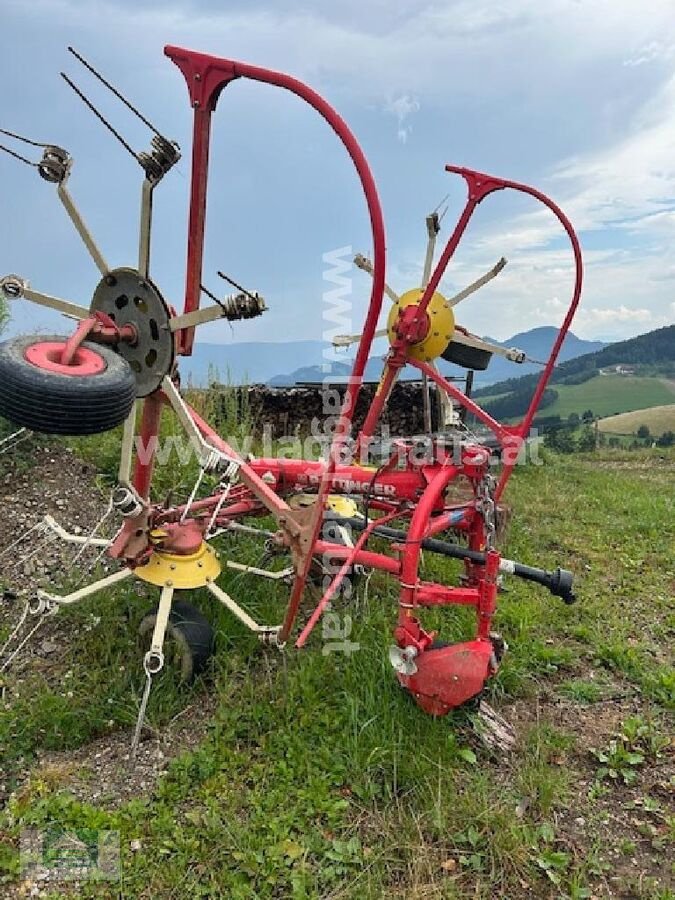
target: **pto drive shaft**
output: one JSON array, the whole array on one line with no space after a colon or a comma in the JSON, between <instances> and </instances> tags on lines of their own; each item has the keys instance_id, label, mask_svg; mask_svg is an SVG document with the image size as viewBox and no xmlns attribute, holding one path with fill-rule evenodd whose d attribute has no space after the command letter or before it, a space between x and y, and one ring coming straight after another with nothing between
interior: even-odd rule
<instances>
[{"instance_id":1,"label":"pto drive shaft","mask_svg":"<svg viewBox=\"0 0 675 900\"><path fill-rule=\"evenodd\" d=\"M499 571L537 583L547 588L553 596L560 597L566 605L572 604L577 600L573 590L573 573L565 569L557 568L552 571L532 567L510 560L502 558L500 562ZM458 559L467 559L478 565L484 565L486 561L486 554L451 543L427 537L420 543L423 550ZM406 543L406 533L386 526L374 527L372 534L401 543ZM365 528L365 519L330 516L331 520L360 531Z\"/></svg>"}]
</instances>

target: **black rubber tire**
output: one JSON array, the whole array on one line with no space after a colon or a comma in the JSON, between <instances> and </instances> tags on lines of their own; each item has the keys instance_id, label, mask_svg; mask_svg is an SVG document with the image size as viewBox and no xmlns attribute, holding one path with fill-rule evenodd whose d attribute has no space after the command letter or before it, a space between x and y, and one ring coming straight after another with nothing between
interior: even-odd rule
<instances>
[{"instance_id":1,"label":"black rubber tire","mask_svg":"<svg viewBox=\"0 0 675 900\"><path fill-rule=\"evenodd\" d=\"M189 683L205 669L213 653L215 636L212 626L202 613L188 602L174 600L169 617L165 640L165 657L166 655L166 641L172 641L180 658L180 678L182 682ZM144 617L139 626L139 635L144 638L151 637L155 624L157 611L155 610Z\"/></svg>"},{"instance_id":2,"label":"black rubber tire","mask_svg":"<svg viewBox=\"0 0 675 900\"><path fill-rule=\"evenodd\" d=\"M28 347L38 342L65 342L67 337L50 335L32 335L19 337L0 343L0 415L13 422L34 431L47 434L74 435L96 434L110 430L125 420L131 411L136 394L136 380L129 364L110 348L85 341L82 346L99 355L106 363L105 369L98 374L85 376L67 375L41 369L27 361L24 354Z\"/></svg>"},{"instance_id":3,"label":"black rubber tire","mask_svg":"<svg viewBox=\"0 0 675 900\"><path fill-rule=\"evenodd\" d=\"M491 360L493 354L489 351L467 346L451 340L441 355L444 360L468 369L479 371L484 371L488 366Z\"/></svg>"}]
</instances>

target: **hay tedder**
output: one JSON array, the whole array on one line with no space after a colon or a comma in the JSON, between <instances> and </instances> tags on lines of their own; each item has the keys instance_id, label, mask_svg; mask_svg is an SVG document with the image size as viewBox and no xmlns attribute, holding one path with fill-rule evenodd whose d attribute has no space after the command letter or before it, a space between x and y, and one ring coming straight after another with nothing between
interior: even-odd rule
<instances>
[{"instance_id":1,"label":"hay tedder","mask_svg":"<svg viewBox=\"0 0 675 900\"><path fill-rule=\"evenodd\" d=\"M297 79L270 70L170 46L164 51L185 76L194 119L185 294L183 312L177 312L151 278L151 232L153 191L181 157L178 145L168 140L78 53L71 53L153 131L150 151L136 153L66 75L65 79L143 168L138 261L133 266L110 268L68 191L73 161L62 147L37 143L10 132L4 134L39 148L37 160L3 146L52 185L100 273L88 309L32 288L24 277L9 274L0 280L5 299L23 299L57 311L77 322L70 336L24 336L0 344L0 416L36 432L72 435L96 434L123 425L118 476L107 515L118 517L114 537L71 534L49 517L46 526L63 541L99 549L120 565L114 572L65 596L40 590L30 609L39 617L134 578L159 588L159 604L147 627L151 638L145 658L146 692L139 719L140 726L153 676L164 667L164 638L171 633L183 640L189 672L203 663L211 648L205 617L178 598L186 591L204 587L266 645L302 647L345 581L362 570L383 572L398 584L398 608L389 655L396 677L425 711L439 716L479 695L499 664L506 645L492 629L501 577L508 574L539 583L567 603L574 600L571 574L563 569L546 571L503 558L497 547L502 494L529 435L531 424L580 298L583 267L578 240L566 216L547 196L523 184L448 164L446 170L463 178L468 192L465 205L435 266L432 260L441 217L435 212L426 219L429 239L422 284L399 297L385 282L385 232L376 186L364 154L348 126L323 98ZM223 89L236 79L248 79L288 90L313 107L331 127L351 157L362 186L372 229L372 260L357 256L356 263L373 277L370 301L362 335L337 339L337 343L359 342L354 363L323 459L255 458L238 454L188 403L180 391L177 359L191 355L196 327L215 319L244 320L265 311L264 298L233 283L236 291L222 300L201 286L211 120ZM517 424L501 424L437 369L434 361L441 357L469 369L484 369L494 353L522 363L526 354L485 341L454 322L457 303L503 268L504 261L456 297L446 299L438 287L477 206L496 191L519 191L543 203L556 216L571 242L576 272L570 306L523 419ZM444 434L428 433L426 454L411 453L412 438L395 439L385 448L376 437L382 413L403 367L412 365L445 401L466 412L498 446L498 456L466 426L456 429L450 444ZM199 475L185 504L158 503L152 496L153 466L162 410L171 408L199 459ZM217 583L223 566L289 584L288 603L276 623L262 625ZM357 434L351 425L385 294L392 300L386 331L390 344L378 390ZM212 544L215 537L238 532L260 536L279 554L288 554L287 569L274 571L224 559ZM472 607L476 617L475 638L461 643L444 642L423 625L425 609L450 605ZM420 571L423 550L461 561L462 574L454 586L425 580ZM275 526L263 530L251 523L271 515ZM208 497L205 483L218 485ZM214 302L200 307L202 294Z\"/></svg>"}]
</instances>

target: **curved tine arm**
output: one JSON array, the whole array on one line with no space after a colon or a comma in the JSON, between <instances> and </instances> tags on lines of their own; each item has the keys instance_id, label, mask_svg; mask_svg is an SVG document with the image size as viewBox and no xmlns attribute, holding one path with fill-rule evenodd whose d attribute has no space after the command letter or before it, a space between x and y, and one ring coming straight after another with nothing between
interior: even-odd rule
<instances>
[{"instance_id":1,"label":"curved tine arm","mask_svg":"<svg viewBox=\"0 0 675 900\"><path fill-rule=\"evenodd\" d=\"M502 257L495 266L478 279L448 300L448 304L452 307L478 290L498 275L507 264L507 260ZM335 347L347 347L361 339L360 333L353 335L338 335L333 338L332 342ZM357 254L354 258L354 263L362 270L372 275L373 269L372 263L363 255ZM471 344L456 338L457 342L483 349L487 349L511 359L506 350L495 345L493 351L490 347L477 344ZM385 292L393 302L397 302L399 298L392 289L385 285ZM376 330L373 336L375 338L387 336L387 328ZM512 350L508 352L518 355L520 351ZM523 360L513 359L518 363ZM424 284L429 280L426 276ZM430 234L430 245L432 240Z\"/></svg>"},{"instance_id":2,"label":"curved tine arm","mask_svg":"<svg viewBox=\"0 0 675 900\"><path fill-rule=\"evenodd\" d=\"M357 254L354 258L354 262L357 267L366 272L372 277L374 270L373 263L366 257L361 254ZM385 281L384 290L385 294L395 303L399 302L399 297Z\"/></svg>"},{"instance_id":3,"label":"curved tine arm","mask_svg":"<svg viewBox=\"0 0 675 900\"><path fill-rule=\"evenodd\" d=\"M109 267L86 225L67 188L67 184L70 174L70 166L63 179L58 185L57 192L59 198L91 257L103 277L109 273Z\"/></svg>"},{"instance_id":4,"label":"curved tine arm","mask_svg":"<svg viewBox=\"0 0 675 900\"><path fill-rule=\"evenodd\" d=\"M23 296L28 300L32 302L55 310L69 317L77 319L87 319L90 315L89 310L85 308L66 300L38 292L26 287L23 292Z\"/></svg>"},{"instance_id":5,"label":"curved tine arm","mask_svg":"<svg viewBox=\"0 0 675 900\"><path fill-rule=\"evenodd\" d=\"M426 217L426 226L428 238L422 280L422 286L426 287L431 276L433 258L437 236L440 230L440 220L438 212L433 212Z\"/></svg>"},{"instance_id":6,"label":"curved tine arm","mask_svg":"<svg viewBox=\"0 0 675 900\"><path fill-rule=\"evenodd\" d=\"M333 337L332 342L334 347L348 347L352 344L360 341L362 334L354 334L352 335L337 335ZM374 339L387 336L388 332L387 328L382 328L377 330L376 330L373 336Z\"/></svg>"},{"instance_id":7,"label":"curved tine arm","mask_svg":"<svg viewBox=\"0 0 675 900\"><path fill-rule=\"evenodd\" d=\"M493 354L501 356L515 363L523 363L527 358L525 352L515 348L506 348L492 342L484 340L473 334L456 329L452 336L452 340L457 343L474 348L487 351Z\"/></svg>"},{"instance_id":8,"label":"curved tine arm","mask_svg":"<svg viewBox=\"0 0 675 900\"><path fill-rule=\"evenodd\" d=\"M495 266L461 291L448 300L449 305L453 307L488 283L498 275L507 264L507 260L503 256Z\"/></svg>"}]
</instances>

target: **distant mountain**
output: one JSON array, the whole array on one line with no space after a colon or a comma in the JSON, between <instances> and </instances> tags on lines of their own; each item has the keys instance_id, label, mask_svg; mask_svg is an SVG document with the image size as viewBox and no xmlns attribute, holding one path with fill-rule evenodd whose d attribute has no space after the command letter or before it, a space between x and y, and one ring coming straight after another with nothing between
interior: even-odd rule
<instances>
[{"instance_id":1,"label":"distant mountain","mask_svg":"<svg viewBox=\"0 0 675 900\"><path fill-rule=\"evenodd\" d=\"M552 326L545 326L516 334L503 343L487 337L492 342L508 348L515 347L525 352L530 359L546 361L558 333L558 329ZM476 372L475 385L486 386L502 379L539 372L541 367L533 363L515 364L501 357L493 356L488 369L483 372ZM269 384L276 386L291 385L302 381L315 382L325 380L326 374L321 366L305 365L286 374L278 375L269 380ZM599 350L606 346L603 342L582 340L570 332L562 347L559 360L569 360L581 355ZM369 360L364 378L370 381L378 380L382 371L382 361L379 356ZM330 377L336 380L342 375L348 375L351 370L352 359L346 358L345 364L334 363L330 370ZM438 367L442 374L463 376L466 370L438 359ZM410 368L403 372L403 379L413 379L419 377L419 373Z\"/></svg>"},{"instance_id":2,"label":"distant mountain","mask_svg":"<svg viewBox=\"0 0 675 900\"><path fill-rule=\"evenodd\" d=\"M184 382L189 380L196 385L205 385L211 376L215 379L233 384L254 383L265 383L279 373L292 371L302 364L319 366L323 358L323 353L327 345L321 341L253 342L218 344L203 343L198 341L194 347L193 356L182 358L180 367Z\"/></svg>"},{"instance_id":3,"label":"distant mountain","mask_svg":"<svg viewBox=\"0 0 675 900\"><path fill-rule=\"evenodd\" d=\"M181 359L181 371L184 382L202 386L212 379L234 384L251 383L268 383L276 385L287 385L302 381L322 381L328 375L335 380L350 373L353 362L353 353L340 355L338 361L334 361L336 355L331 345L323 341L290 341L286 342L250 342L215 344L196 342L192 356ZM507 347L517 347L534 359L546 359L558 330L553 327L541 327L515 335L500 345ZM517 365L495 356L485 372L476 373L476 384L484 386L508 377L537 372L539 367L529 363ZM605 346L600 342L584 341L569 333L563 347L561 359L569 359ZM387 349L387 343L380 339L366 369L366 380L378 380L382 370L382 359ZM466 371L440 360L440 370L447 375L463 375ZM407 369L404 378L417 378L417 373L412 369Z\"/></svg>"},{"instance_id":4,"label":"distant mountain","mask_svg":"<svg viewBox=\"0 0 675 900\"><path fill-rule=\"evenodd\" d=\"M580 383L592 377L601 369L620 364L669 369L675 361L675 325L671 325L619 342L608 344L595 352L585 353L559 363L552 374L550 384L567 384ZM516 392L520 393L535 387L538 376L526 375L521 377L511 377L503 381L492 383L488 388L482 387L475 392L475 396Z\"/></svg>"},{"instance_id":5,"label":"distant mountain","mask_svg":"<svg viewBox=\"0 0 675 900\"><path fill-rule=\"evenodd\" d=\"M547 360L558 334L558 328L551 326L543 326L519 333L500 343L504 347L514 347L524 351L528 358L543 362ZM501 357L494 356L486 372L476 373L475 383L481 386L492 384L501 380L540 372L542 367L531 363L515 364ZM559 363L600 350L607 346L604 342L583 340L570 331L565 339L558 358Z\"/></svg>"}]
</instances>

